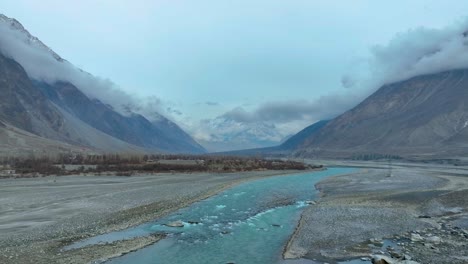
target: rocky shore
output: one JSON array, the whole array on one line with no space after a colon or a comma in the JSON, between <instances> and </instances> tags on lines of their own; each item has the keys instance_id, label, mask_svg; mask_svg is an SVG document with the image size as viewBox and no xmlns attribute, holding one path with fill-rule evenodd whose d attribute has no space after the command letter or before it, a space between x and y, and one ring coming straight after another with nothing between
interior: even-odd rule
<instances>
[{"instance_id":1,"label":"rocky shore","mask_svg":"<svg viewBox=\"0 0 468 264\"><path fill-rule=\"evenodd\" d=\"M306 258L335 264L339 260L360 259L364 261L383 264L388 263L432 263L436 264L451 263L467 263L468 259L468 173L460 168L420 168L399 166L390 173L386 168L374 168L364 169L355 174L332 177L324 180L316 185L322 196L318 203L310 206L304 211L299 224L284 252L284 257L288 259Z\"/></svg>"},{"instance_id":2,"label":"rocky shore","mask_svg":"<svg viewBox=\"0 0 468 264\"><path fill-rule=\"evenodd\" d=\"M132 177L110 176L85 176L48 177L29 179L1 179L0 196L0 263L85 263L98 262L121 255L157 242L164 235L154 235L106 244L91 246L63 252L62 247L82 239L138 225L158 218L198 201L209 197L238 183L270 176L294 173L299 171L253 171L255 172L214 174L206 173L137 175Z\"/></svg>"}]
</instances>

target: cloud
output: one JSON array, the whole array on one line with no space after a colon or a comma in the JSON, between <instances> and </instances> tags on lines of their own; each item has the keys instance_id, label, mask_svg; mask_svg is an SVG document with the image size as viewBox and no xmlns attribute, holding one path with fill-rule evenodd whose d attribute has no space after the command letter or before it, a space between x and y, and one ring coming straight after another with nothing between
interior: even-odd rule
<instances>
[{"instance_id":1,"label":"cloud","mask_svg":"<svg viewBox=\"0 0 468 264\"><path fill-rule=\"evenodd\" d=\"M266 102L251 111L247 111L242 107L235 108L223 114L222 117L239 122L246 123L262 122L285 123L294 121L307 120L314 121L324 119L330 119L352 107L360 97L356 94L344 94L336 95L323 96L318 99L313 101L303 100L286 101Z\"/></svg>"},{"instance_id":2,"label":"cloud","mask_svg":"<svg viewBox=\"0 0 468 264\"><path fill-rule=\"evenodd\" d=\"M387 45L377 45L372 47L367 58L353 66L354 70L342 76L341 81L343 87L349 89L325 96L313 101L304 100L268 102L262 104L250 112L241 107L234 108L221 116L242 123L265 122L284 123L301 120L313 120L330 119L353 107L383 85L408 79L416 76L435 73L457 69L468 68L468 18L443 28L433 29L421 27L397 34Z\"/></svg>"},{"instance_id":3,"label":"cloud","mask_svg":"<svg viewBox=\"0 0 468 264\"><path fill-rule=\"evenodd\" d=\"M59 81L65 81L73 84L90 98L97 99L111 106L121 114L138 113L150 117L158 117L153 112L167 113L166 109L160 99L154 96L142 98L126 93L110 80L94 76L76 67L67 61L61 58L35 37L29 34L20 23L15 20L0 15L0 52L6 56L12 58L22 66L30 78L48 83L53 84ZM177 111L169 108L171 114Z\"/></svg>"},{"instance_id":4,"label":"cloud","mask_svg":"<svg viewBox=\"0 0 468 264\"><path fill-rule=\"evenodd\" d=\"M180 116L184 114L180 111L172 107L166 107L166 112L172 114L174 114Z\"/></svg>"},{"instance_id":5,"label":"cloud","mask_svg":"<svg viewBox=\"0 0 468 264\"><path fill-rule=\"evenodd\" d=\"M194 138L199 141L202 145L210 151L222 151L262 147L277 145L285 137L282 133L281 129L278 129L275 124L266 122L246 123L238 122L234 120L227 119L220 116L216 118L200 120L196 125L192 127L191 132Z\"/></svg>"},{"instance_id":6,"label":"cloud","mask_svg":"<svg viewBox=\"0 0 468 264\"><path fill-rule=\"evenodd\" d=\"M216 118L215 120L224 120L224 128L205 126L212 123L206 121L195 134L204 140L218 141L230 131L254 129L258 124L264 124L274 125L270 129L275 130L276 135L286 136L290 133L295 133L302 128L319 120L330 119L339 115L352 108L383 85L408 79L420 75L436 73L455 69L468 68L468 19L440 29L420 28L413 29L397 34L387 45L376 45L370 49L368 57L363 60L359 60L353 67L353 71L346 74L341 78L342 86L347 89L338 93L323 96L316 100L299 100L266 102L251 110L241 106L230 110Z\"/></svg>"},{"instance_id":7,"label":"cloud","mask_svg":"<svg viewBox=\"0 0 468 264\"><path fill-rule=\"evenodd\" d=\"M204 103L207 105L210 106L217 106L220 104L217 102L208 101Z\"/></svg>"},{"instance_id":8,"label":"cloud","mask_svg":"<svg viewBox=\"0 0 468 264\"><path fill-rule=\"evenodd\" d=\"M405 80L420 75L430 74L457 69L468 68L468 18L448 26L437 29L427 28L421 27L397 34L387 45L376 45L370 49L370 55L363 67L355 67L355 70L343 76L342 81L343 86L348 87L355 87L367 89L371 91L375 90L382 85Z\"/></svg>"},{"instance_id":9,"label":"cloud","mask_svg":"<svg viewBox=\"0 0 468 264\"><path fill-rule=\"evenodd\" d=\"M266 102L249 111L240 106L228 111L223 114L211 119L204 119L187 126L187 130L191 132L192 136L201 143L208 149L212 151L220 151L271 146L279 144L286 137L293 135L305 127L319 120L332 118L346 110L352 107L357 100L354 95L342 95L338 96L324 96L314 101L301 100Z\"/></svg>"}]
</instances>

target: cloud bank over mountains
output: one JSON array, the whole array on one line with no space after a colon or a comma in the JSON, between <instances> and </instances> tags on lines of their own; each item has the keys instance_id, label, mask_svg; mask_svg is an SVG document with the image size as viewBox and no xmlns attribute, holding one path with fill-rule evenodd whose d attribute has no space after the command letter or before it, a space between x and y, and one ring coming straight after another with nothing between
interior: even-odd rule
<instances>
[{"instance_id":1,"label":"cloud bank over mountains","mask_svg":"<svg viewBox=\"0 0 468 264\"><path fill-rule=\"evenodd\" d=\"M23 67L30 78L51 84L62 81L70 82L78 88L90 98L97 99L109 105L122 114L137 113L142 114L149 118L158 116L154 112L166 113L165 109L162 105L161 100L155 96L140 98L135 94L130 94L122 90L114 83L110 80L94 76L78 68L55 53L37 38L33 36L16 20L0 15L0 51L5 55L13 59Z\"/></svg>"},{"instance_id":2,"label":"cloud bank over mountains","mask_svg":"<svg viewBox=\"0 0 468 264\"><path fill-rule=\"evenodd\" d=\"M286 123L295 121L328 119L342 113L344 109L348 109L354 105L357 99L353 96L331 95L329 96L323 96L314 101L303 100L285 101L278 101L268 102L261 104L252 111L247 111L242 107L238 107L231 110L222 115L224 118L244 123L266 122L279 123Z\"/></svg>"},{"instance_id":3,"label":"cloud bank over mountains","mask_svg":"<svg viewBox=\"0 0 468 264\"><path fill-rule=\"evenodd\" d=\"M370 56L365 61L362 67L355 67L356 71L351 72L342 77L342 82L345 87L365 88L371 91L375 90L382 85L405 80L415 76L435 73L457 69L468 68L468 18L439 29L421 27L402 32L398 34L386 45L376 45L370 49Z\"/></svg>"},{"instance_id":4,"label":"cloud bank over mountains","mask_svg":"<svg viewBox=\"0 0 468 264\"><path fill-rule=\"evenodd\" d=\"M353 71L343 75L342 80L343 87L347 88L345 92L323 96L315 101L303 100L266 102L253 109L247 110L242 107L236 107L219 116L219 120L227 120L225 126L232 125L232 130L241 127L247 128L261 122L274 126L278 131L276 140L282 136L285 137L300 130L300 124L311 124L319 120L330 119L352 108L383 85L405 80L416 76L441 72L450 70L468 68L468 18L448 26L436 29L421 27L397 34L387 45L378 45L371 47L367 58L361 59L361 63L355 66ZM203 138L210 134L209 127L206 120L198 129L196 135ZM226 126L224 130L212 129L211 134L221 134L229 130ZM201 127L207 129L203 134Z\"/></svg>"},{"instance_id":5,"label":"cloud bank over mountains","mask_svg":"<svg viewBox=\"0 0 468 264\"><path fill-rule=\"evenodd\" d=\"M136 93L125 92L109 79L99 78L83 71L67 61L61 58L36 38L30 35L16 20L0 15L0 51L21 64L31 78L50 83L66 80L71 82L89 97L98 99L124 114L131 112L142 114L149 119L156 120L163 114L181 125L197 139L206 142L226 142L226 147L230 144L258 146L265 144L273 144L309 125L319 120L330 119L353 107L384 84L401 81L415 76L468 67L468 18L442 28L416 28L398 34L385 45L371 47L367 57L360 59L360 63L352 66L353 70L343 75L341 82L344 88L314 100L308 100L309 94L298 94L296 100L266 101L254 107L239 106L226 111L214 118L197 120L184 124L184 118L191 118L176 107L169 105L156 96L149 96L142 98ZM215 101L204 101L204 105L212 107L222 107ZM296 58L310 59L309 55ZM309 87L314 87L315 83L309 83ZM260 66L258 72L263 72ZM325 90L329 87L320 87ZM344 46L347 41L342 41Z\"/></svg>"}]
</instances>

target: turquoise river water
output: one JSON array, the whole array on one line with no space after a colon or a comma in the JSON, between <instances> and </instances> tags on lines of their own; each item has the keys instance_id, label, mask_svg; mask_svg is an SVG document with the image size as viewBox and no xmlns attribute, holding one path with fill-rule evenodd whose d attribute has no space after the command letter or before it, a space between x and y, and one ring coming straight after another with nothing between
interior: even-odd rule
<instances>
[{"instance_id":1,"label":"turquoise river water","mask_svg":"<svg viewBox=\"0 0 468 264\"><path fill-rule=\"evenodd\" d=\"M129 229L99 236L73 244L66 249L77 248L92 244L108 242L156 233L167 233L168 237L155 244L115 259L110 260L109 263L174 264L181 263L185 264L260 263L274 264L278 263L316 263L308 260L286 261L282 260L282 252L288 240L296 227L302 211L307 206L306 201L316 199L317 193L314 184L326 177L353 172L352 168L331 168L323 171L272 177L251 181L241 184L220 193L210 198L193 204L189 207L177 211L161 219ZM168 227L163 224L179 220L184 221L184 227Z\"/></svg>"}]
</instances>

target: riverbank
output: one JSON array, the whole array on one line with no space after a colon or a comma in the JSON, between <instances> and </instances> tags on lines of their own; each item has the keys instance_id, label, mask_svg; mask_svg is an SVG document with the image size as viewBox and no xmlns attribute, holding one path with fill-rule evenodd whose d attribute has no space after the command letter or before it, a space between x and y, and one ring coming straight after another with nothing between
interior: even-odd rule
<instances>
[{"instance_id":1,"label":"riverbank","mask_svg":"<svg viewBox=\"0 0 468 264\"><path fill-rule=\"evenodd\" d=\"M284 252L285 258L305 258L333 263L339 260L362 258L366 259L371 254L384 254L398 258L411 258L421 263L466 263L468 254L466 243L468 235L468 179L466 168L442 166L419 166L399 164L390 172L387 165L369 163L367 168L353 174L331 177L322 181L316 185L322 196L318 203L307 208L303 213L299 224Z\"/></svg>"},{"instance_id":2,"label":"riverbank","mask_svg":"<svg viewBox=\"0 0 468 264\"><path fill-rule=\"evenodd\" d=\"M130 177L112 176L81 176L49 177L29 179L4 179L0 188L1 213L0 218L0 263L87 263L93 260L111 258L152 244L159 240L161 236L153 236L117 242L106 245L99 245L63 252L59 249L77 240L134 226L156 219L245 181L285 174L300 173L305 171L257 171L253 172L212 174L207 173L138 175Z\"/></svg>"}]
</instances>

